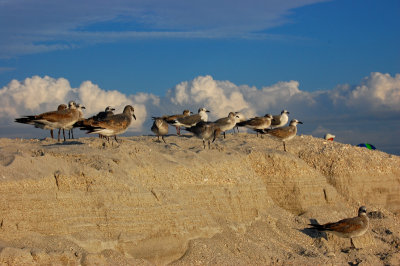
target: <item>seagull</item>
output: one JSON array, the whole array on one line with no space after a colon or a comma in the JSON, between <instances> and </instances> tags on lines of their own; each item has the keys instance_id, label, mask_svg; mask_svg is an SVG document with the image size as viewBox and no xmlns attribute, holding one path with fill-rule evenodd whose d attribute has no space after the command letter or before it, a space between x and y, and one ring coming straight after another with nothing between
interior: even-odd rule
<instances>
[{"instance_id":1,"label":"seagull","mask_svg":"<svg viewBox=\"0 0 400 266\"><path fill-rule=\"evenodd\" d=\"M194 126L201 121L207 122L208 118L207 112L211 112L205 108L201 108L199 109L198 110L198 114L195 114L188 116L181 117L176 119L172 124L172 125L177 126L182 126L186 128L188 128Z\"/></svg>"},{"instance_id":2,"label":"seagull","mask_svg":"<svg viewBox=\"0 0 400 266\"><path fill-rule=\"evenodd\" d=\"M85 108L82 104L76 104L77 109L79 112L79 116L78 121L74 123L75 124L71 126L70 125L69 132L69 138L70 140L72 135L72 139L74 139L73 130L74 126L77 122L84 120L83 115L84 117L82 109L86 109ZM69 106L71 106L73 102L72 100L69 104Z\"/></svg>"},{"instance_id":3,"label":"seagull","mask_svg":"<svg viewBox=\"0 0 400 266\"><path fill-rule=\"evenodd\" d=\"M284 151L286 152L286 149L285 142L293 138L297 133L297 124L302 124L304 123L297 120L298 119L294 119L290 122L289 126L271 129L258 130L259 133L263 134L267 134L280 140L283 142Z\"/></svg>"},{"instance_id":4,"label":"seagull","mask_svg":"<svg viewBox=\"0 0 400 266\"><path fill-rule=\"evenodd\" d=\"M151 131L155 133L158 137L158 141L160 142L160 135L165 144L166 143L164 137L168 132L168 124L163 118L157 117L153 117L154 122L151 128Z\"/></svg>"},{"instance_id":5,"label":"seagull","mask_svg":"<svg viewBox=\"0 0 400 266\"><path fill-rule=\"evenodd\" d=\"M264 115L266 116L260 117L255 117L245 121L237 123L238 126L243 126L254 130L257 132L257 136L260 131L258 130L263 130L269 127L270 127L272 118L273 118L272 115L268 114Z\"/></svg>"},{"instance_id":6,"label":"seagull","mask_svg":"<svg viewBox=\"0 0 400 266\"><path fill-rule=\"evenodd\" d=\"M245 116L241 113L239 112L235 112L236 117L238 118L236 122L237 123L241 122L246 121L246 120ZM233 127L233 131L235 134L235 128L239 134L239 129L238 125L235 125L234 129Z\"/></svg>"},{"instance_id":7,"label":"seagull","mask_svg":"<svg viewBox=\"0 0 400 266\"><path fill-rule=\"evenodd\" d=\"M115 108L110 107L112 106L107 106L104 111L99 112L98 114L86 119L84 119L77 121L74 125L74 127L90 126L93 122L97 121L101 121L115 114L112 112L115 111ZM99 139L105 137L100 134L99 135Z\"/></svg>"},{"instance_id":8,"label":"seagull","mask_svg":"<svg viewBox=\"0 0 400 266\"><path fill-rule=\"evenodd\" d=\"M221 133L221 129L214 123L210 122L201 121L194 126L187 128L184 129L191 132L195 135L195 136L203 140L203 144L204 150L206 147L205 142L207 139L209 150L210 148L210 142L211 138L213 138L212 142L214 142L217 136Z\"/></svg>"},{"instance_id":9,"label":"seagull","mask_svg":"<svg viewBox=\"0 0 400 266\"><path fill-rule=\"evenodd\" d=\"M95 121L89 125L79 127L83 130L88 130L86 134L91 134L95 133L100 134L107 137L114 136L116 142L119 143L116 136L125 132L130 125L132 121L132 116L136 121L136 117L134 113L134 108L130 105L126 105L122 113L109 116L103 120L99 121Z\"/></svg>"},{"instance_id":10,"label":"seagull","mask_svg":"<svg viewBox=\"0 0 400 266\"><path fill-rule=\"evenodd\" d=\"M224 136L224 138L226 137L224 132L234 128L236 124L239 119L239 115L238 117L234 112L230 112L228 115L228 117L221 118L217 120L214 122L220 129Z\"/></svg>"},{"instance_id":11,"label":"seagull","mask_svg":"<svg viewBox=\"0 0 400 266\"><path fill-rule=\"evenodd\" d=\"M272 120L271 123L271 128L275 128L282 127L286 125L288 121L288 116L289 112L286 110L282 110L280 115L274 115Z\"/></svg>"},{"instance_id":12,"label":"seagull","mask_svg":"<svg viewBox=\"0 0 400 266\"><path fill-rule=\"evenodd\" d=\"M369 224L369 220L367 216L366 206L361 206L358 211L358 216L351 218L344 219L337 222L331 223L321 224L323 225L317 224L308 224L312 226L311 230L312 229L316 229L319 231L326 231L334 234L340 237L345 238L350 238L352 247L356 248L355 247L352 238L361 236L361 235L365 234L368 229Z\"/></svg>"},{"instance_id":13,"label":"seagull","mask_svg":"<svg viewBox=\"0 0 400 266\"><path fill-rule=\"evenodd\" d=\"M79 120L81 110L84 106L77 106L76 103L71 101L69 108L61 110L53 111L48 112L37 115L27 116L20 118L15 119L15 122L29 124L33 125L37 128L48 129L67 129L71 128L74 123ZM60 141L60 130L59 132L58 141ZM65 135L64 131L64 141L66 141Z\"/></svg>"},{"instance_id":14,"label":"seagull","mask_svg":"<svg viewBox=\"0 0 400 266\"><path fill-rule=\"evenodd\" d=\"M184 110L183 113L184 114L179 114L167 116L168 115L161 117L163 119L169 124L173 125L176 119L183 117L189 116L189 115L193 113L188 110ZM177 135L180 135L180 126L174 126L176 127Z\"/></svg>"}]
</instances>

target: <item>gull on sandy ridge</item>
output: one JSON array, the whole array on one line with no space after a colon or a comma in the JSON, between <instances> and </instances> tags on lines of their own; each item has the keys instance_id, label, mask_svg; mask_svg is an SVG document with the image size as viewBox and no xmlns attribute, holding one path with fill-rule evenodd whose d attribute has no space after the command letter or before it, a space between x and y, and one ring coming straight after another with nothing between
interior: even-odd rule
<instances>
[{"instance_id":1,"label":"gull on sandy ridge","mask_svg":"<svg viewBox=\"0 0 400 266\"><path fill-rule=\"evenodd\" d=\"M246 120L245 116L241 113L239 112L235 112L236 117L238 117L237 121L235 122L237 123L241 122L246 121ZM237 131L238 134L239 132L239 128L237 124L236 124L234 128L233 129L233 133L235 133L235 128Z\"/></svg>"},{"instance_id":2,"label":"gull on sandy ridge","mask_svg":"<svg viewBox=\"0 0 400 266\"><path fill-rule=\"evenodd\" d=\"M165 144L166 142L164 138L165 135L168 134L168 124L163 118L159 117L153 117L154 122L151 128L151 131L155 133L158 137L158 141L160 142L160 135Z\"/></svg>"},{"instance_id":3,"label":"gull on sandy ridge","mask_svg":"<svg viewBox=\"0 0 400 266\"><path fill-rule=\"evenodd\" d=\"M108 137L114 136L115 140L118 141L116 136L125 132L130 125L132 121L132 116L136 121L136 117L134 113L134 108L130 105L126 105L122 113L109 116L101 121L95 121L89 125L84 125L80 127L83 130L88 130L86 134L91 134L96 133Z\"/></svg>"},{"instance_id":4,"label":"gull on sandy ridge","mask_svg":"<svg viewBox=\"0 0 400 266\"><path fill-rule=\"evenodd\" d=\"M285 126L288 122L288 116L289 112L286 110L282 110L280 115L274 115L272 120L271 123L271 128L276 128Z\"/></svg>"},{"instance_id":5,"label":"gull on sandy ridge","mask_svg":"<svg viewBox=\"0 0 400 266\"><path fill-rule=\"evenodd\" d=\"M351 218L344 219L337 222L322 224L323 225L317 224L308 224L312 226L310 229L316 229L319 231L324 231L332 233L340 237L345 238L350 238L351 243L352 247L355 247L352 238L361 236L367 232L369 224L369 220L367 216L367 211L365 206L361 206L358 211L358 216Z\"/></svg>"},{"instance_id":6,"label":"gull on sandy ridge","mask_svg":"<svg viewBox=\"0 0 400 266\"><path fill-rule=\"evenodd\" d=\"M303 122L299 121L296 119L292 119L289 125L289 126L271 129L258 130L259 133L263 134L267 134L273 137L282 141L284 149L284 151L286 151L286 147L285 142L295 137L297 133L297 124L303 124Z\"/></svg>"},{"instance_id":7,"label":"gull on sandy ridge","mask_svg":"<svg viewBox=\"0 0 400 266\"><path fill-rule=\"evenodd\" d=\"M213 138L212 142L214 142L216 138L221 132L221 130L215 123L211 122L200 121L199 123L198 123L194 126L186 128L184 129L192 133L197 137L203 140L203 147L205 150L206 146L205 142L207 139L209 150L210 148L210 144L211 138Z\"/></svg>"},{"instance_id":8,"label":"gull on sandy ridge","mask_svg":"<svg viewBox=\"0 0 400 266\"><path fill-rule=\"evenodd\" d=\"M162 116L161 118L165 120L168 124L174 125L176 119L183 117L186 117L192 114L193 113L189 110L184 110L182 114L168 115ZM177 134L178 135L180 135L180 126L175 126Z\"/></svg>"},{"instance_id":9,"label":"gull on sandy ridge","mask_svg":"<svg viewBox=\"0 0 400 266\"><path fill-rule=\"evenodd\" d=\"M245 121L237 123L238 126L241 126L249 128L254 130L257 132L257 136L260 131L270 127L272 118L273 118L272 115L268 114L264 115L266 116L260 117L255 117Z\"/></svg>"},{"instance_id":10,"label":"gull on sandy ridge","mask_svg":"<svg viewBox=\"0 0 400 266\"><path fill-rule=\"evenodd\" d=\"M60 110L47 112L37 115L27 116L20 118L15 119L15 122L29 124L33 125L38 128L47 129L70 129L74 123L78 120L82 111L85 107L80 105L78 107L75 102L71 101L69 104L69 108ZM64 133L64 141L66 141L65 132ZM60 136L58 136L58 141L60 141Z\"/></svg>"},{"instance_id":11,"label":"gull on sandy ridge","mask_svg":"<svg viewBox=\"0 0 400 266\"><path fill-rule=\"evenodd\" d=\"M188 128L194 126L201 121L206 122L207 122L208 118L207 112L211 112L205 108L201 108L199 109L198 110L198 114L195 114L188 116L181 117L176 119L172 124L172 125L177 126L182 126L186 128Z\"/></svg>"},{"instance_id":12,"label":"gull on sandy ridge","mask_svg":"<svg viewBox=\"0 0 400 266\"><path fill-rule=\"evenodd\" d=\"M89 118L85 119L81 119L76 122L73 126L74 127L80 127L87 126L91 126L93 122L101 121L115 114L112 112L115 111L115 108L110 107L112 106L107 106L105 109L105 111L102 111L95 115ZM105 137L103 135L99 134L99 138Z\"/></svg>"},{"instance_id":13,"label":"gull on sandy ridge","mask_svg":"<svg viewBox=\"0 0 400 266\"><path fill-rule=\"evenodd\" d=\"M237 116L234 112L230 112L228 115L228 117L221 118L213 122L220 128L220 129L224 136L224 138L226 137L224 132L234 128L236 124L239 120L239 116Z\"/></svg>"}]
</instances>

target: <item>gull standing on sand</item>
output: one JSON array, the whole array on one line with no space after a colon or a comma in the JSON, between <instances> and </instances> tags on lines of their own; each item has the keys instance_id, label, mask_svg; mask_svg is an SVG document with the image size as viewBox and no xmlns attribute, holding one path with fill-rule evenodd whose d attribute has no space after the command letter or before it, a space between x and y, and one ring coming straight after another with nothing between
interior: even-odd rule
<instances>
[{"instance_id":1,"label":"gull standing on sand","mask_svg":"<svg viewBox=\"0 0 400 266\"><path fill-rule=\"evenodd\" d=\"M90 125L84 125L80 127L83 130L88 130L86 134L91 134L95 133L100 134L107 137L111 137L114 136L116 142L119 143L116 136L125 132L130 125L132 121L132 116L136 121L136 117L134 113L134 109L130 104L124 107L123 113L112 115L100 121L95 121Z\"/></svg>"},{"instance_id":2,"label":"gull standing on sand","mask_svg":"<svg viewBox=\"0 0 400 266\"><path fill-rule=\"evenodd\" d=\"M115 114L112 112L116 110L110 106L107 106L104 111L99 112L98 114L86 119L84 119L77 121L74 125L74 127L91 126L93 122L100 121L101 121ZM100 134L99 133L99 138L103 138L104 136Z\"/></svg>"},{"instance_id":3,"label":"gull standing on sand","mask_svg":"<svg viewBox=\"0 0 400 266\"><path fill-rule=\"evenodd\" d=\"M77 122L76 122L71 126L70 126L68 130L69 130L69 138L70 140L72 135L72 139L74 139L73 130L75 124L80 121L84 120L84 115L82 109L86 109L85 108L82 104L78 103L80 104L76 104L77 108L77 109L79 112L79 117ZM72 100L69 104L69 106L71 106L73 102Z\"/></svg>"},{"instance_id":4,"label":"gull standing on sand","mask_svg":"<svg viewBox=\"0 0 400 266\"><path fill-rule=\"evenodd\" d=\"M254 130L257 132L257 136L260 131L270 127L272 118L273 118L272 115L268 114L264 115L266 116L260 117L255 117L245 121L237 123L238 126L243 126Z\"/></svg>"},{"instance_id":5,"label":"gull standing on sand","mask_svg":"<svg viewBox=\"0 0 400 266\"><path fill-rule=\"evenodd\" d=\"M226 137L224 132L234 128L236 124L239 119L239 115L238 117L234 112L230 112L228 115L228 117L221 118L217 120L214 122L220 129L224 136L224 138Z\"/></svg>"},{"instance_id":6,"label":"gull standing on sand","mask_svg":"<svg viewBox=\"0 0 400 266\"><path fill-rule=\"evenodd\" d=\"M160 117L165 120L168 124L174 125L175 120L179 119L177 118L186 117L193 113L188 110L184 110L183 113L184 114L168 115ZM178 135L180 135L180 126L175 126L177 134Z\"/></svg>"},{"instance_id":7,"label":"gull standing on sand","mask_svg":"<svg viewBox=\"0 0 400 266\"><path fill-rule=\"evenodd\" d=\"M210 148L210 142L211 138L213 138L212 142L214 142L216 138L221 132L221 130L215 123L209 122L200 121L200 122L195 125L195 126L187 128L184 129L191 132L195 135L195 136L203 140L203 144L204 150L206 147L205 142L207 139L209 150Z\"/></svg>"},{"instance_id":8,"label":"gull standing on sand","mask_svg":"<svg viewBox=\"0 0 400 266\"><path fill-rule=\"evenodd\" d=\"M351 218L344 219L337 222L331 223L321 224L323 225L317 224L308 224L313 227L309 229L316 229L319 231L326 231L334 234L340 237L345 238L350 238L351 246L355 248L352 238L361 236L367 232L369 224L369 220L367 216L367 211L365 206L361 206L358 211L358 216Z\"/></svg>"},{"instance_id":9,"label":"gull standing on sand","mask_svg":"<svg viewBox=\"0 0 400 266\"><path fill-rule=\"evenodd\" d=\"M288 122L288 116L289 112L286 110L282 110L280 115L274 115L272 120L271 123L271 128L276 128L285 126Z\"/></svg>"},{"instance_id":10,"label":"gull standing on sand","mask_svg":"<svg viewBox=\"0 0 400 266\"><path fill-rule=\"evenodd\" d=\"M236 122L236 123L240 123L241 122L246 121L246 120L245 116L241 113L239 112L235 112L236 117L238 118ZM233 133L235 133L235 128L237 131L238 134L239 132L239 128L237 124L236 124L234 128L233 129Z\"/></svg>"},{"instance_id":11,"label":"gull standing on sand","mask_svg":"<svg viewBox=\"0 0 400 266\"><path fill-rule=\"evenodd\" d=\"M198 114L191 115L178 118L172 123L172 125L177 126L182 126L186 128L190 128L190 127L194 126L201 121L206 122L207 122L208 118L207 112L211 112L205 108L201 108L198 110Z\"/></svg>"},{"instance_id":12,"label":"gull standing on sand","mask_svg":"<svg viewBox=\"0 0 400 266\"><path fill-rule=\"evenodd\" d=\"M24 117L15 119L15 122L20 123L29 124L33 125L37 128L45 129L46 130L50 130L50 134L52 139L54 139L53 131L55 128L48 126L50 125L40 124L35 124L34 120L30 119L29 116L28 117ZM57 111L59 111L67 109L69 107L65 104L60 104L57 109ZM60 132L59 133L60 135Z\"/></svg>"},{"instance_id":13,"label":"gull standing on sand","mask_svg":"<svg viewBox=\"0 0 400 266\"><path fill-rule=\"evenodd\" d=\"M285 142L295 137L297 133L297 124L304 124L296 119L292 119L294 120L291 120L290 125L286 127L282 127L273 129L269 129L259 130L257 131L262 134L267 134L277 139L281 140L283 144L284 150L286 153L286 149Z\"/></svg>"},{"instance_id":14,"label":"gull standing on sand","mask_svg":"<svg viewBox=\"0 0 400 266\"><path fill-rule=\"evenodd\" d=\"M158 141L160 142L160 135L165 144L166 142L164 138L165 135L168 134L168 124L163 118L157 117L153 117L152 119L154 120L153 124L151 128L151 131L155 133L158 137Z\"/></svg>"},{"instance_id":15,"label":"gull standing on sand","mask_svg":"<svg viewBox=\"0 0 400 266\"><path fill-rule=\"evenodd\" d=\"M20 118L15 119L15 122L29 124L33 125L38 128L47 129L70 129L75 122L79 120L81 110L84 106L77 106L75 102L70 102L70 105L68 109L59 110L55 111L48 112L37 115L27 116ZM58 141L60 141L60 130L59 132ZM65 131L63 135L65 140L66 142Z\"/></svg>"}]
</instances>

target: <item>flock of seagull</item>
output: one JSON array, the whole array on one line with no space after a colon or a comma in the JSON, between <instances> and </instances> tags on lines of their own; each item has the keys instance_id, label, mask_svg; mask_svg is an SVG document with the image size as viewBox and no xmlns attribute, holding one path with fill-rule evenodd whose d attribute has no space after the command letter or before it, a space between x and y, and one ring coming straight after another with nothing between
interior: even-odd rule
<instances>
[{"instance_id":1,"label":"flock of seagull","mask_svg":"<svg viewBox=\"0 0 400 266\"><path fill-rule=\"evenodd\" d=\"M229 130L239 131L238 127L245 127L253 130L259 134L266 134L274 137L282 141L285 152L286 150L285 142L293 138L297 133L297 124L303 124L296 119L291 120L289 126L285 126L289 119L287 110L282 110L281 114L273 116L269 114L261 117L254 117L250 119L245 119L241 113L235 112L230 112L227 117L221 118L213 122L208 121L208 110L205 108L200 108L197 114L193 114L188 110L184 110L182 114L172 115L168 115L160 117L151 117L154 121L151 129L155 134L165 142L164 136L168 134L168 129L169 125L175 126L178 135L180 135L180 129L183 128L203 140L204 150L206 146L205 142L208 141L208 146L210 149L210 140L214 141L221 133L225 136L225 132ZM15 122L33 125L38 128L50 130L53 139L53 130L58 129L58 141L60 141L60 134L63 129L64 142L66 139L65 134L65 130L72 131L73 128L79 128L85 130L90 134L99 134L99 137L108 139L113 136L118 143L116 136L125 132L135 118L134 109L131 105L126 105L122 113L114 114L115 109L109 106L105 110L92 117L85 119L82 111L85 107L71 100L67 105L63 104L59 105L57 110L43 113L38 115L26 116L15 119ZM369 223L365 207L361 206L356 217L344 219L334 223L321 224L310 224L312 229L330 232L345 238L350 238L352 247L355 247L351 238L363 235L367 231Z\"/></svg>"},{"instance_id":2,"label":"flock of seagull","mask_svg":"<svg viewBox=\"0 0 400 266\"><path fill-rule=\"evenodd\" d=\"M180 135L181 127L195 136L203 140L203 147L206 148L206 140L210 149L210 143L215 141L217 137L221 134L226 137L225 132L229 130L239 131L239 127L245 127L255 131L257 136L266 134L281 140L283 144L284 152L286 148L285 142L293 138L297 133L297 124L303 124L296 119L291 120L289 126L285 126L289 119L287 110L282 110L281 114L275 115L267 114L264 116L247 119L239 112L230 112L227 117L221 118L213 122L208 121L208 116L209 110L201 107L196 115L188 110L184 110L182 114L171 115L167 115L159 117L151 117L154 121L151 129L156 135L160 142L160 136L165 143L164 136L168 134L169 125L175 126L177 135ZM63 104L59 105L57 110L43 113L38 115L25 116L20 118L15 119L15 122L34 125L37 128L50 130L51 137L54 138L53 134L53 130L58 129L58 141L60 141L61 130L63 130L64 142L66 139L64 131L68 129L73 138L73 128L79 128L87 131L88 134L99 134L99 136L108 139L113 136L118 143L117 136L124 133L136 117L134 113L134 108L130 105L126 105L122 113L118 114L114 114L115 109L109 106L103 111L92 117L85 119L82 111L85 107L71 100L67 105Z\"/></svg>"},{"instance_id":3,"label":"flock of seagull","mask_svg":"<svg viewBox=\"0 0 400 266\"><path fill-rule=\"evenodd\" d=\"M282 140L284 149L286 152L286 147L285 142L293 138L297 133L297 124L303 124L296 119L291 120L290 125L285 127L288 121L288 111L284 110L278 115L273 116L270 114L260 117L254 117L250 119L245 119L241 113L237 112L230 112L227 117L221 118L213 122L208 121L208 110L204 108L200 108L197 114L193 114L188 110L184 110L183 114L157 117L153 117L154 122L151 128L152 131L165 142L164 136L168 133L168 125L176 126L177 134L180 135L180 128L182 127L186 130L192 133L197 137L203 140L203 147L206 148L206 141L208 142L208 146L210 149L210 141L214 142L217 137L222 133L226 137L225 132L229 130L239 131L238 127L245 127L256 131L258 137L258 134L266 134Z\"/></svg>"}]
</instances>

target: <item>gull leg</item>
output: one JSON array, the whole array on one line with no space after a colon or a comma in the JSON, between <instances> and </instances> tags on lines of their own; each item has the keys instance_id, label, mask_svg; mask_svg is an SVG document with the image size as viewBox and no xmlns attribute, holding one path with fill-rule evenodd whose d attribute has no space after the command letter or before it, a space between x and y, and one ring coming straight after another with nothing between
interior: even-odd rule
<instances>
[{"instance_id":1,"label":"gull leg","mask_svg":"<svg viewBox=\"0 0 400 266\"><path fill-rule=\"evenodd\" d=\"M162 140L163 140L165 144L166 142L164 138L164 136L162 136Z\"/></svg>"},{"instance_id":2,"label":"gull leg","mask_svg":"<svg viewBox=\"0 0 400 266\"><path fill-rule=\"evenodd\" d=\"M63 128L63 132L64 142L66 141L65 130Z\"/></svg>"},{"instance_id":3,"label":"gull leg","mask_svg":"<svg viewBox=\"0 0 400 266\"><path fill-rule=\"evenodd\" d=\"M210 140L208 140L208 147L210 150Z\"/></svg>"},{"instance_id":4,"label":"gull leg","mask_svg":"<svg viewBox=\"0 0 400 266\"><path fill-rule=\"evenodd\" d=\"M59 128L58 135L58 143L60 140L60 136L61 128Z\"/></svg>"},{"instance_id":5,"label":"gull leg","mask_svg":"<svg viewBox=\"0 0 400 266\"><path fill-rule=\"evenodd\" d=\"M286 153L287 150L286 149L285 142L283 141L284 150Z\"/></svg>"},{"instance_id":6,"label":"gull leg","mask_svg":"<svg viewBox=\"0 0 400 266\"><path fill-rule=\"evenodd\" d=\"M203 138L203 148L205 149L206 148L205 141Z\"/></svg>"},{"instance_id":7,"label":"gull leg","mask_svg":"<svg viewBox=\"0 0 400 266\"><path fill-rule=\"evenodd\" d=\"M51 138L54 139L53 134L53 129L50 130Z\"/></svg>"}]
</instances>

